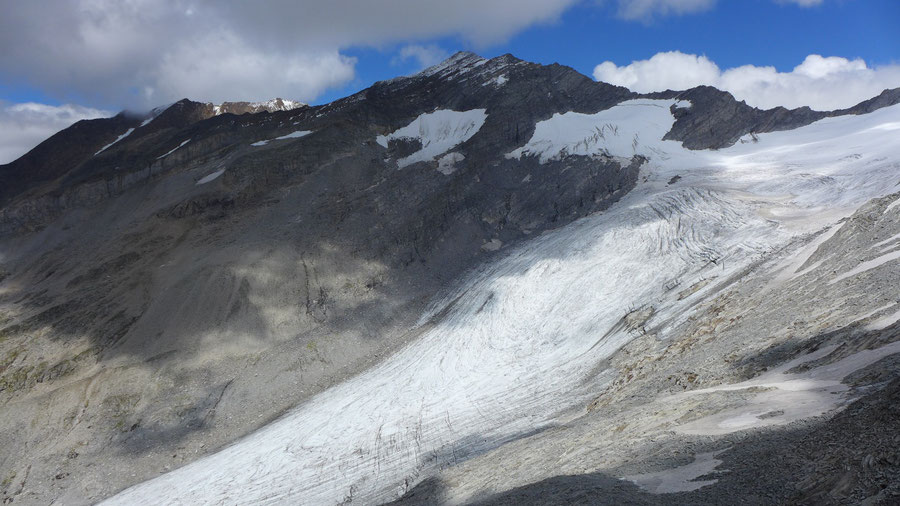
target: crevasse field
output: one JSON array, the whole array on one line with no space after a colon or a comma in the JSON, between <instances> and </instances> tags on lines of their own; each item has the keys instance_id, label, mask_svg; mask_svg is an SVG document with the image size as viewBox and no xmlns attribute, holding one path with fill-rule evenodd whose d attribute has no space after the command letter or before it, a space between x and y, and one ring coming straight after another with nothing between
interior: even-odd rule
<instances>
[{"instance_id":1,"label":"crevasse field","mask_svg":"<svg viewBox=\"0 0 900 506\"><path fill-rule=\"evenodd\" d=\"M639 154L647 157L638 186L611 208L507 250L437 300L420 321L422 336L368 371L317 396L270 425L215 454L120 493L103 504L188 504L224 502L238 504L332 504L348 499L369 503L396 498L433 470L581 413L586 399L607 379L600 364L636 334L622 318L634 311L647 311L646 325L666 330L690 315L688 308L708 295L708 286L681 300L666 288L677 282L688 287L708 275L736 273L755 260L773 254L794 236L828 228L871 198L895 191L900 153L900 105L867 114L826 119L797 130L759 135L718 151L688 151L677 142L660 140L675 122L669 110L675 101L633 100L595 114L564 113L537 124L533 139L507 157L537 156L543 161L570 155L628 157ZM412 137L420 139L423 149L404 161L434 160L477 132L484 120L484 110L437 111L382 139ZM401 170L417 170L401 162Z\"/></svg>"}]
</instances>

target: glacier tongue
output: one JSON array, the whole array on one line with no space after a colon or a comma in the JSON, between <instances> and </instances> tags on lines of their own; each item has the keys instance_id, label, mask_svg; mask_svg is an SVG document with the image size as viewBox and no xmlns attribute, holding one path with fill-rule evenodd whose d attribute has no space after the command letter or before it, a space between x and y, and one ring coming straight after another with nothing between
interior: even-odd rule
<instances>
[{"instance_id":1,"label":"glacier tongue","mask_svg":"<svg viewBox=\"0 0 900 506\"><path fill-rule=\"evenodd\" d=\"M594 215L512 248L438 300L421 320L421 337L374 368L319 395L268 426L225 449L111 498L108 504L279 503L331 504L349 499L369 503L395 498L435 469L559 421L562 413L580 407L605 376L591 377L598 363L629 341L642 326L656 326L664 338L669 327L688 315L691 304L717 290L714 282L681 299L672 286L692 286L702 278L728 277L798 234L828 225L869 199L891 191L896 182L900 154L890 125L900 124L900 105L865 115L827 119L798 130L761 135L757 141L718 151L692 152L661 138L671 124L670 101L632 101L594 115L560 114L538 125L531 142L510 156L534 155L545 159L572 154L646 155L649 159L638 187L604 213ZM386 145L389 138L414 137L423 141L417 160L434 159L468 136L484 112L437 111L378 141Z\"/></svg>"}]
</instances>

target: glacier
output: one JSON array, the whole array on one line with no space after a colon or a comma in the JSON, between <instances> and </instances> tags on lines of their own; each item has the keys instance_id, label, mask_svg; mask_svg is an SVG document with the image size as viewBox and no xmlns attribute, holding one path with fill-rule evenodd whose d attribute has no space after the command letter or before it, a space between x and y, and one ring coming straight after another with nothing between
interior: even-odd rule
<instances>
[{"instance_id":1,"label":"glacier","mask_svg":"<svg viewBox=\"0 0 900 506\"><path fill-rule=\"evenodd\" d=\"M896 142L900 105L863 115L828 118L796 130L763 134L718 151L691 151L661 137L672 127L674 100L628 101L596 114L563 113L538 124L531 140L508 157L536 156L544 161L572 156L646 157L638 186L610 208L505 250L434 300L418 324L419 337L373 368L318 395L267 426L212 455L128 489L102 504L184 504L207 503L252 504L331 504L349 500L370 503L397 498L433 471L581 414L586 399L611 377L597 367L636 335L636 325L658 328L660 337L690 314L691 305L716 290L713 282L682 298L672 286L691 286L714 277L725 279L800 235L829 228L870 199L895 191L900 170L900 150ZM400 163L434 159L475 134L485 118L485 111L438 111L420 116L413 124L377 140L385 146L390 138L420 138L423 148Z\"/></svg>"}]
</instances>

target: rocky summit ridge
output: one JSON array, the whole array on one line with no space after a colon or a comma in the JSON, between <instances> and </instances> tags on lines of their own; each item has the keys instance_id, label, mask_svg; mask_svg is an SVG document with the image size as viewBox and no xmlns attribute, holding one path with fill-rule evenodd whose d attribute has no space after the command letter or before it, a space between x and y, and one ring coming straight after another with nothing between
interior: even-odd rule
<instances>
[{"instance_id":1,"label":"rocky summit ridge","mask_svg":"<svg viewBox=\"0 0 900 506\"><path fill-rule=\"evenodd\" d=\"M708 504L740 499L753 504L892 503L900 492L897 429L900 257L900 155L891 136L900 120L900 88L844 110L756 109L711 86L644 94L590 79L563 65L538 65L507 55L489 59L463 51L417 74L391 79L329 104L311 106L283 100L213 104L185 99L142 116L129 113L75 123L0 170L0 495L12 504L294 503L521 504Z\"/></svg>"}]
</instances>

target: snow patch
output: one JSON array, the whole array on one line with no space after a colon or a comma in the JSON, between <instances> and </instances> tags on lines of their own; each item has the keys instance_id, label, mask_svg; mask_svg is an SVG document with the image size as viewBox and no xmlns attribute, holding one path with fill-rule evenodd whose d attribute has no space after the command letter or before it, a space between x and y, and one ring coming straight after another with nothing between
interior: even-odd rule
<instances>
[{"instance_id":1,"label":"snow patch","mask_svg":"<svg viewBox=\"0 0 900 506\"><path fill-rule=\"evenodd\" d=\"M721 391L732 391L752 389L767 389L747 401L740 407L732 408L679 426L675 430L680 433L696 435L721 435L749 428L785 424L797 420L823 414L849 402L848 394L849 388L841 382L845 377L886 357L900 352L900 342L895 342L873 350L864 350L832 363L813 368L804 372L794 374L786 372L797 366L825 357L835 350L837 346L829 346L785 364L754 379L734 384L690 391L674 396L679 398Z\"/></svg>"},{"instance_id":2,"label":"snow patch","mask_svg":"<svg viewBox=\"0 0 900 506\"><path fill-rule=\"evenodd\" d=\"M465 157L462 153L452 152L441 157L438 161L438 166L437 171L445 175L449 175L456 171L456 165L461 162L464 161Z\"/></svg>"},{"instance_id":3,"label":"snow patch","mask_svg":"<svg viewBox=\"0 0 900 506\"><path fill-rule=\"evenodd\" d=\"M189 138L171 150L164 154L158 157L157 158L157 159L161 159L171 154L188 143L191 139Z\"/></svg>"},{"instance_id":4,"label":"snow patch","mask_svg":"<svg viewBox=\"0 0 900 506\"><path fill-rule=\"evenodd\" d=\"M493 79L482 84L483 88L485 86L493 85L497 87L501 87L508 82L509 78L505 75L501 75Z\"/></svg>"},{"instance_id":5,"label":"snow patch","mask_svg":"<svg viewBox=\"0 0 900 506\"><path fill-rule=\"evenodd\" d=\"M152 109L149 115L141 124L138 128L143 127L149 124L160 115L173 105L175 103L171 103L166 105Z\"/></svg>"},{"instance_id":6,"label":"snow patch","mask_svg":"<svg viewBox=\"0 0 900 506\"><path fill-rule=\"evenodd\" d=\"M882 241L876 243L871 246L872 249L880 247L896 241L900 241L900 233L899 233ZM893 249L895 246L889 246L889 249Z\"/></svg>"},{"instance_id":7,"label":"snow patch","mask_svg":"<svg viewBox=\"0 0 900 506\"><path fill-rule=\"evenodd\" d=\"M900 259L900 250L896 250L867 261L862 262L856 267L848 271L829 281L828 284L830 285L878 267L884 264L895 260Z\"/></svg>"},{"instance_id":8,"label":"snow patch","mask_svg":"<svg viewBox=\"0 0 900 506\"><path fill-rule=\"evenodd\" d=\"M790 280L801 277L810 272L822 264L822 260L818 261L799 272L799 270L817 250L820 245L824 243L834 235L837 231L841 229L844 223L830 227L825 231L819 234L815 239L774 268L779 272L766 286L763 290L764 292L781 285Z\"/></svg>"},{"instance_id":9,"label":"snow patch","mask_svg":"<svg viewBox=\"0 0 900 506\"><path fill-rule=\"evenodd\" d=\"M897 322L900 318L900 310L898 310L893 313L882 317L875 320L866 325L865 329L869 331L881 330L890 326Z\"/></svg>"},{"instance_id":10,"label":"snow patch","mask_svg":"<svg viewBox=\"0 0 900 506\"><path fill-rule=\"evenodd\" d=\"M716 483L718 479L699 481L694 481L700 477L712 473L723 462L714 457L726 450L697 454L693 463L682 466L657 472L627 476L623 478L634 483L647 492L654 494L662 494L694 491L700 488Z\"/></svg>"},{"instance_id":11,"label":"snow patch","mask_svg":"<svg viewBox=\"0 0 900 506\"><path fill-rule=\"evenodd\" d=\"M481 248L486 251L491 251L491 252L499 250L503 246L503 242L498 239L494 238L489 241L483 244L482 244Z\"/></svg>"},{"instance_id":12,"label":"snow patch","mask_svg":"<svg viewBox=\"0 0 900 506\"><path fill-rule=\"evenodd\" d=\"M287 111L306 106L307 104L298 101L276 98L261 102L254 102L249 105L259 108L264 108L270 112L279 111Z\"/></svg>"},{"instance_id":13,"label":"snow patch","mask_svg":"<svg viewBox=\"0 0 900 506\"><path fill-rule=\"evenodd\" d=\"M279 140L299 138L303 137L312 133L312 131L295 131L288 134L271 139L264 140L255 142L250 145L253 146L264 146L270 142Z\"/></svg>"},{"instance_id":14,"label":"snow patch","mask_svg":"<svg viewBox=\"0 0 900 506\"><path fill-rule=\"evenodd\" d=\"M202 178L196 182L196 185L200 185L208 183L216 179L222 175L225 171L225 169L220 169Z\"/></svg>"},{"instance_id":15,"label":"snow patch","mask_svg":"<svg viewBox=\"0 0 900 506\"><path fill-rule=\"evenodd\" d=\"M96 152L94 156L99 154L128 136L136 129L134 128L129 128L126 132L117 137L114 141L101 148L100 150Z\"/></svg>"},{"instance_id":16,"label":"snow patch","mask_svg":"<svg viewBox=\"0 0 900 506\"><path fill-rule=\"evenodd\" d=\"M487 117L485 108L465 111L439 110L429 113L423 113L408 125L386 136L376 136L376 142L386 148L390 141L396 139L412 139L419 140L422 146L420 150L398 161L399 168L403 168L418 162L431 161L469 139L477 133L483 125Z\"/></svg>"},{"instance_id":17,"label":"snow patch","mask_svg":"<svg viewBox=\"0 0 900 506\"><path fill-rule=\"evenodd\" d=\"M900 206L900 198L899 198L895 200L892 203L886 207L884 211L885 214L892 210L893 209L898 206Z\"/></svg>"},{"instance_id":18,"label":"snow patch","mask_svg":"<svg viewBox=\"0 0 900 506\"><path fill-rule=\"evenodd\" d=\"M444 78L454 75L463 75L485 64L488 60L469 52L458 52L446 60L431 67L427 68L420 72L417 76L422 77L438 76Z\"/></svg>"}]
</instances>

